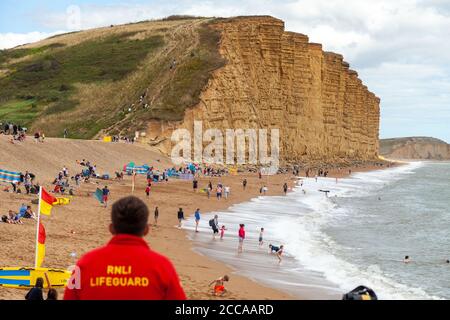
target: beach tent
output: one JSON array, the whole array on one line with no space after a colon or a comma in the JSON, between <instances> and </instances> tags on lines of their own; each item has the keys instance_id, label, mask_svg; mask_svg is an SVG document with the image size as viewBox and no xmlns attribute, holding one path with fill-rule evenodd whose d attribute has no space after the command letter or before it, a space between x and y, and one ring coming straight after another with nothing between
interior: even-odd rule
<instances>
[{"instance_id":1,"label":"beach tent","mask_svg":"<svg viewBox=\"0 0 450 320\"><path fill-rule=\"evenodd\" d=\"M123 171L124 171L131 175L133 171L137 173L135 174L147 174L147 173L150 169L150 167L149 166L145 164L141 166L136 166L134 162L130 162L129 164L124 166Z\"/></svg>"},{"instance_id":2,"label":"beach tent","mask_svg":"<svg viewBox=\"0 0 450 320\"><path fill-rule=\"evenodd\" d=\"M110 136L107 136L103 137L103 142L112 142L112 137Z\"/></svg>"},{"instance_id":3,"label":"beach tent","mask_svg":"<svg viewBox=\"0 0 450 320\"><path fill-rule=\"evenodd\" d=\"M167 172L167 176L170 177L177 177L179 174L176 170L172 168L173 169L169 169Z\"/></svg>"},{"instance_id":4,"label":"beach tent","mask_svg":"<svg viewBox=\"0 0 450 320\"><path fill-rule=\"evenodd\" d=\"M194 179L194 175L190 173L183 173L179 174L179 179L186 180L192 180Z\"/></svg>"},{"instance_id":5,"label":"beach tent","mask_svg":"<svg viewBox=\"0 0 450 320\"><path fill-rule=\"evenodd\" d=\"M0 181L5 182L13 183L17 183L20 182L20 178L21 174L20 172L16 172L5 170L0 169Z\"/></svg>"}]
</instances>

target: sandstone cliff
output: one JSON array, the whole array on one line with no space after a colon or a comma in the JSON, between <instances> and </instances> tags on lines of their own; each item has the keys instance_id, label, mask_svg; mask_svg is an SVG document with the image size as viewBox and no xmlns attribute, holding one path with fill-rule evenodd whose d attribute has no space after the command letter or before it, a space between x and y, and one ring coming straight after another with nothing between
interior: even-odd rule
<instances>
[{"instance_id":1,"label":"sandstone cliff","mask_svg":"<svg viewBox=\"0 0 450 320\"><path fill-rule=\"evenodd\" d=\"M351 70L341 55L323 51L320 44L310 43L306 35L285 31L283 21L269 16L242 17L226 19L181 17L176 16L156 21L146 21L64 34L9 50L0 50L0 123L11 122L29 128L31 132L43 130L48 137L62 136L67 128L70 138L101 138L106 135L134 136L137 131L144 141L167 153L172 149L170 138L174 128L186 128L192 131L195 119L203 122L203 128L232 129L280 129L280 160L319 163L338 163L378 159L379 99L363 85L356 71Z\"/></svg>"},{"instance_id":2,"label":"sandstone cliff","mask_svg":"<svg viewBox=\"0 0 450 320\"><path fill-rule=\"evenodd\" d=\"M413 159L436 160L450 160L450 145L443 141L438 139L426 137L410 137L406 138L402 138L384 139L380 140L380 153L387 158L394 159Z\"/></svg>"},{"instance_id":3,"label":"sandstone cliff","mask_svg":"<svg viewBox=\"0 0 450 320\"><path fill-rule=\"evenodd\" d=\"M216 20L210 26L221 32L220 52L227 61L225 66L215 71L200 96L200 103L194 107L186 110L184 120L178 123L154 121L149 125L148 136L156 144L168 137L173 129L182 127L192 130L194 120L202 120L204 127L221 129L232 128L280 128L280 155L283 160L310 162L342 162L354 160L372 160L377 158L378 152L379 118L379 99L363 85L356 71L351 70L341 55L323 51L320 44L310 43L306 35L285 31L283 21L270 17L242 17ZM167 152L170 147L170 141L167 139L158 145Z\"/></svg>"}]
</instances>

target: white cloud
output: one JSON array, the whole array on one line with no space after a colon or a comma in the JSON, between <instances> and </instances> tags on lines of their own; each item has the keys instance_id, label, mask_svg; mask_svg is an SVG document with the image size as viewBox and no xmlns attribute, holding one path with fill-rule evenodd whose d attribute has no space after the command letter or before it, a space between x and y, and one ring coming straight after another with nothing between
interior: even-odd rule
<instances>
[{"instance_id":1,"label":"white cloud","mask_svg":"<svg viewBox=\"0 0 450 320\"><path fill-rule=\"evenodd\" d=\"M34 31L36 32L22 33L0 33L0 49L4 49L16 47L16 46L34 42L41 40L59 33L62 33L63 31L54 32L50 33L40 32Z\"/></svg>"}]
</instances>

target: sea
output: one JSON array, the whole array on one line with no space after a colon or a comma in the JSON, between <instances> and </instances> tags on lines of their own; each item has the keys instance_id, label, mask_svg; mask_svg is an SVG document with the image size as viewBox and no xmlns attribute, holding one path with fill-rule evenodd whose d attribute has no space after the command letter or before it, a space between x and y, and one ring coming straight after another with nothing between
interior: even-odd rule
<instances>
[{"instance_id":1,"label":"sea","mask_svg":"<svg viewBox=\"0 0 450 320\"><path fill-rule=\"evenodd\" d=\"M194 242L196 251L230 266L236 274L246 276L259 283L285 291L295 297L306 299L341 299L343 294L360 285L366 286L374 290L379 299L450 299L450 264L446 263L450 256L450 162L410 162L403 165L383 170L357 173L343 179L298 177L297 185L285 196L260 196L249 201L231 206L226 211L212 212L203 215L198 233L193 232L193 219L187 221L184 227L189 230L188 235ZM216 213L219 217L219 225L226 227L224 240L213 238L208 222ZM285 245L285 255L281 264L268 248L268 244ZM240 223L245 224L246 234L243 253L237 253L238 240L237 233ZM261 226L265 229L263 246L257 245ZM406 265L403 261L404 256L409 256L412 261Z\"/></svg>"}]
</instances>

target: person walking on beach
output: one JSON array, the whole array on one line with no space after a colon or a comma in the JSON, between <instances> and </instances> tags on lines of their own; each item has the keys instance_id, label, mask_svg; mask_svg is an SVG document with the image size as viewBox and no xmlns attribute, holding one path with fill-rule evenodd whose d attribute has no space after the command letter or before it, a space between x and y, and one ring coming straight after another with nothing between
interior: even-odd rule
<instances>
[{"instance_id":1,"label":"person walking on beach","mask_svg":"<svg viewBox=\"0 0 450 320\"><path fill-rule=\"evenodd\" d=\"M178 222L179 220L178 228L181 228L182 224L182 220L184 220L184 213L182 209L183 208L179 208L179 210L177 214Z\"/></svg>"},{"instance_id":2,"label":"person walking on beach","mask_svg":"<svg viewBox=\"0 0 450 320\"><path fill-rule=\"evenodd\" d=\"M264 228L262 228L260 229L259 238L259 246L261 247L263 244L264 243L263 238Z\"/></svg>"},{"instance_id":3,"label":"person walking on beach","mask_svg":"<svg viewBox=\"0 0 450 320\"><path fill-rule=\"evenodd\" d=\"M193 184L193 191L196 192L197 192L198 186L198 182L194 177Z\"/></svg>"},{"instance_id":4,"label":"person walking on beach","mask_svg":"<svg viewBox=\"0 0 450 320\"><path fill-rule=\"evenodd\" d=\"M238 249L238 253L242 253L243 251L243 244L245 237L245 228L244 230L245 225L244 224L240 224L240 227L238 232L239 242Z\"/></svg>"},{"instance_id":5,"label":"person walking on beach","mask_svg":"<svg viewBox=\"0 0 450 320\"><path fill-rule=\"evenodd\" d=\"M288 186L287 183L284 183L283 187L283 191L286 196L288 190Z\"/></svg>"},{"instance_id":6,"label":"person walking on beach","mask_svg":"<svg viewBox=\"0 0 450 320\"><path fill-rule=\"evenodd\" d=\"M144 238L150 230L148 224L149 210L143 201L136 197L128 196L117 201L113 204L111 212L111 222L109 229L113 237L106 245L89 252L82 257L77 263L73 274L69 281L64 293L64 300L185 300L186 296L180 284L180 280L174 267L168 258L150 249Z\"/></svg>"},{"instance_id":7,"label":"person walking on beach","mask_svg":"<svg viewBox=\"0 0 450 320\"><path fill-rule=\"evenodd\" d=\"M222 196L222 186L219 184L217 187L216 192L216 196L218 200L220 200Z\"/></svg>"},{"instance_id":8,"label":"person walking on beach","mask_svg":"<svg viewBox=\"0 0 450 320\"><path fill-rule=\"evenodd\" d=\"M215 215L213 219L209 220L209 224L212 229L213 233L213 239L215 239L216 234L220 233L219 232L218 227L218 215Z\"/></svg>"},{"instance_id":9,"label":"person walking on beach","mask_svg":"<svg viewBox=\"0 0 450 320\"><path fill-rule=\"evenodd\" d=\"M208 184L208 188L207 186L206 191L208 199L210 199L210 197L212 190L209 186Z\"/></svg>"},{"instance_id":10,"label":"person walking on beach","mask_svg":"<svg viewBox=\"0 0 450 320\"><path fill-rule=\"evenodd\" d=\"M263 193L265 195L268 190L268 189L265 184L261 189L261 193Z\"/></svg>"},{"instance_id":11,"label":"person walking on beach","mask_svg":"<svg viewBox=\"0 0 450 320\"><path fill-rule=\"evenodd\" d=\"M102 201L104 204L105 209L107 207L108 199L110 192L110 191L106 185L102 190Z\"/></svg>"},{"instance_id":12,"label":"person walking on beach","mask_svg":"<svg viewBox=\"0 0 450 320\"><path fill-rule=\"evenodd\" d=\"M223 240L225 230L227 230L225 226L223 224L222 227L220 229L220 240Z\"/></svg>"},{"instance_id":13,"label":"person walking on beach","mask_svg":"<svg viewBox=\"0 0 450 320\"><path fill-rule=\"evenodd\" d=\"M151 184L149 183L146 188L145 191L147 198L149 197L151 189Z\"/></svg>"},{"instance_id":14,"label":"person walking on beach","mask_svg":"<svg viewBox=\"0 0 450 320\"><path fill-rule=\"evenodd\" d=\"M247 185L247 179L244 179L242 183L243 183L243 190L245 190Z\"/></svg>"},{"instance_id":15,"label":"person walking on beach","mask_svg":"<svg viewBox=\"0 0 450 320\"><path fill-rule=\"evenodd\" d=\"M197 208L194 215L195 217L195 222L196 224L195 228L195 232L200 232L198 231L198 227L200 220L200 210L201 209Z\"/></svg>"},{"instance_id":16,"label":"person walking on beach","mask_svg":"<svg viewBox=\"0 0 450 320\"><path fill-rule=\"evenodd\" d=\"M159 213L158 205L157 207L156 205L154 212L154 225L156 226L158 221Z\"/></svg>"},{"instance_id":17,"label":"person walking on beach","mask_svg":"<svg viewBox=\"0 0 450 320\"><path fill-rule=\"evenodd\" d=\"M224 186L224 198L227 199L228 199L228 197L230 193L230 187L228 186Z\"/></svg>"}]
</instances>

